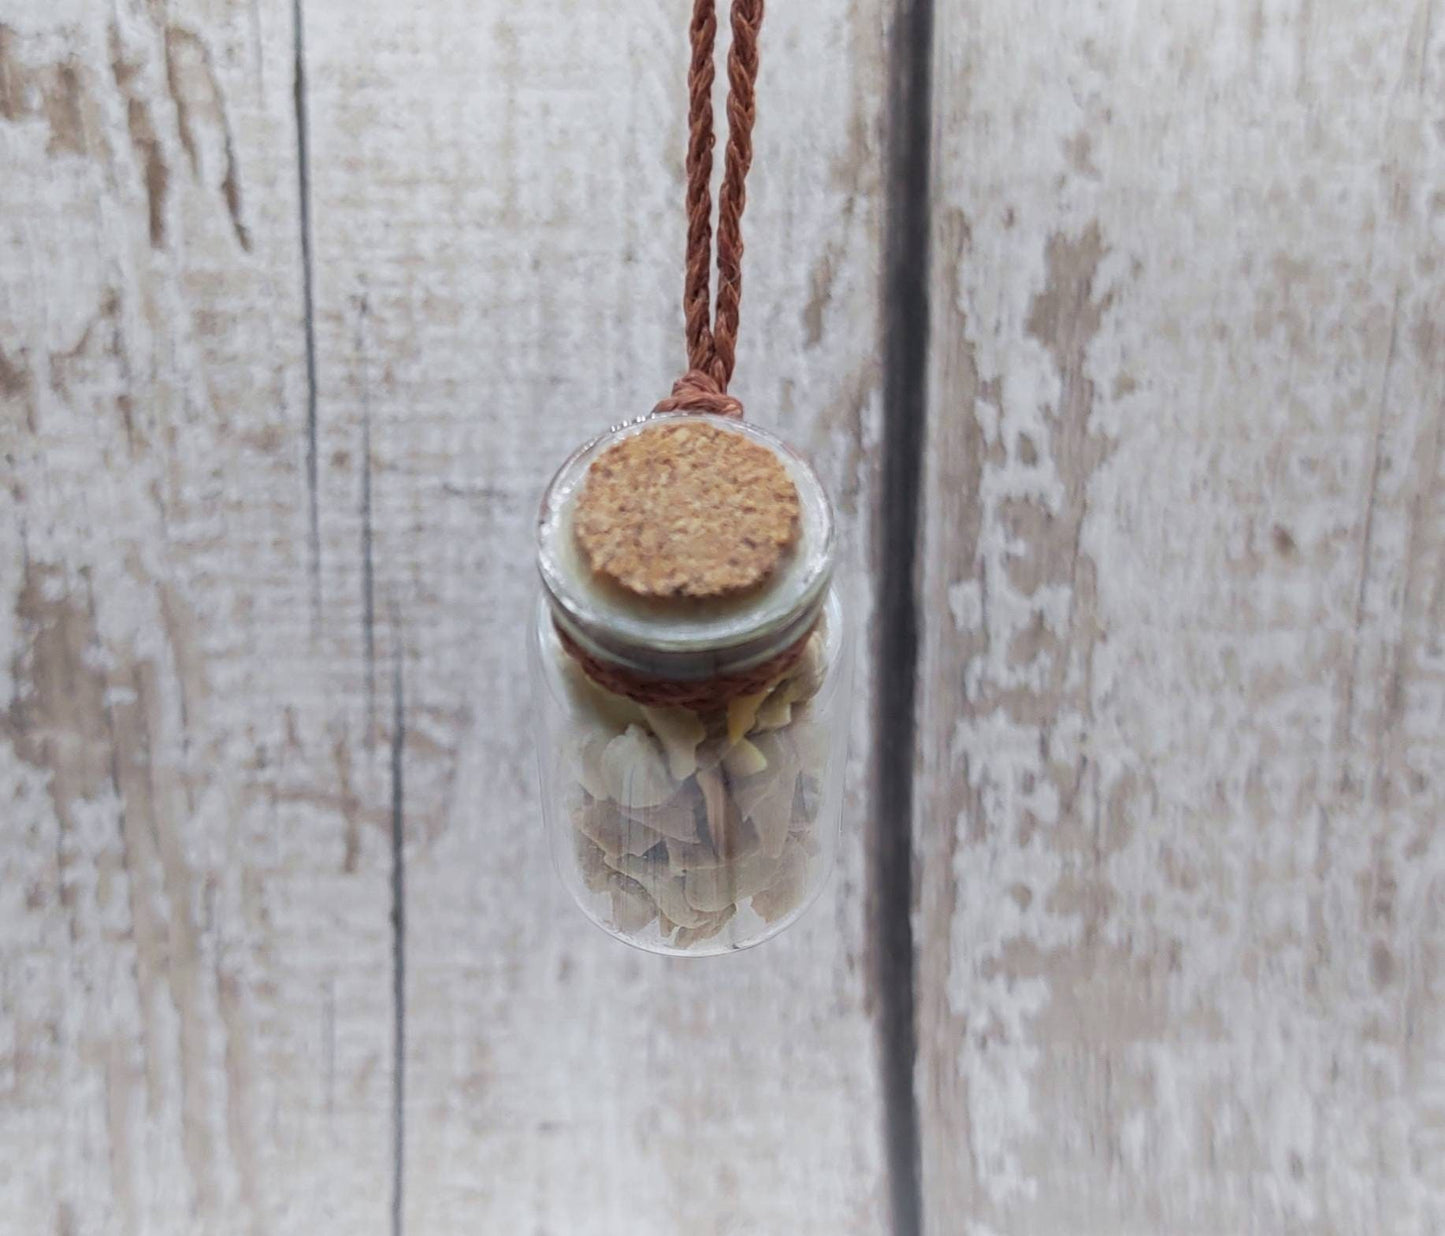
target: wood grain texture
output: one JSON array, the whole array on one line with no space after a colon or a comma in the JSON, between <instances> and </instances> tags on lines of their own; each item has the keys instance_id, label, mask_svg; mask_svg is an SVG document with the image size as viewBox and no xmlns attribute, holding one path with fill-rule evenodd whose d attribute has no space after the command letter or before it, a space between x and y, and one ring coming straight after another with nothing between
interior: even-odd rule
<instances>
[{"instance_id":1,"label":"wood grain texture","mask_svg":"<svg viewBox=\"0 0 1445 1236\"><path fill-rule=\"evenodd\" d=\"M178 0L169 4L0 3L0 560L0 1008L0 1229L30 1233L262 1233L384 1230L393 1142L389 1105L390 969L386 759L369 760L359 721L341 705L307 602L302 324L290 4Z\"/></svg>"},{"instance_id":2,"label":"wood grain texture","mask_svg":"<svg viewBox=\"0 0 1445 1236\"><path fill-rule=\"evenodd\" d=\"M918 803L920 1104L927 1231L935 1233L1427 1233L1445 1228L1445 650L1442 312L1445 25L1425 2L1019 5L990 0L937 8L933 340Z\"/></svg>"},{"instance_id":3,"label":"wood grain texture","mask_svg":"<svg viewBox=\"0 0 1445 1236\"><path fill-rule=\"evenodd\" d=\"M758 952L708 964L632 954L588 927L552 877L538 818L522 642L532 596L530 521L547 474L583 436L648 408L681 370L683 26L676 4L223 0L0 1L0 454L0 975L0 1229L31 1233L871 1233L886 1229L887 1185L862 906L870 683L859 675L850 831L832 890L799 926ZM915 837L923 1209L930 1233L1431 1233L1445 1228L1445 422L1445 198L1445 32L1431 1L1014 4L936 5L932 309ZM754 417L811 451L839 500L863 647L877 478L885 0L823 0L768 12L737 389Z\"/></svg>"},{"instance_id":4,"label":"wood grain texture","mask_svg":"<svg viewBox=\"0 0 1445 1236\"><path fill-rule=\"evenodd\" d=\"M5 559L0 736L6 830L0 852L0 1228L67 1233L405 1231L877 1231L884 1193L872 1034L861 973L861 843L850 835L832 896L786 939L751 957L691 968L633 955L584 924L551 876L537 814L521 650L532 590L530 512L549 471L580 438L649 406L679 371L683 25L666 6L257 3L190 3L0 8L0 377ZM843 503L855 616L867 627L863 573L878 415L876 271L883 6L861 2L774 21L765 62L739 386L757 416L812 452ZM864 801L866 689L858 698L854 803Z\"/></svg>"},{"instance_id":5,"label":"wood grain texture","mask_svg":"<svg viewBox=\"0 0 1445 1236\"><path fill-rule=\"evenodd\" d=\"M523 642L534 604L532 523L543 485L570 450L611 423L646 412L685 367L681 310L686 45L684 15L676 4L434 1L423 6L308 0L305 9L316 284L321 608L338 709L374 723L376 750L397 749L403 774L394 815L405 871L402 1230L554 1233L877 1232L886 1202L874 1049L862 974L861 811L856 808L833 889L800 926L752 955L688 965L633 953L597 932L572 908L552 871L540 820ZM855 569L865 554L872 495L869 449L878 432L877 273L883 5L829 0L802 14L775 7L765 29L736 392L754 417L811 452L844 505L844 535ZM859 694L854 805L864 802L866 691ZM867 589L856 569L849 599L862 616Z\"/></svg>"}]
</instances>

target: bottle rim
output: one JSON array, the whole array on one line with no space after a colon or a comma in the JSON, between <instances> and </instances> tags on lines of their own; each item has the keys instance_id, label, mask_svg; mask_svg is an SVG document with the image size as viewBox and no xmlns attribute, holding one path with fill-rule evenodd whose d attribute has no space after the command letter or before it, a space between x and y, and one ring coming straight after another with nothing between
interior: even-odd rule
<instances>
[{"instance_id":1,"label":"bottle rim","mask_svg":"<svg viewBox=\"0 0 1445 1236\"><path fill-rule=\"evenodd\" d=\"M749 670L809 635L820 616L835 569L836 531L831 502L811 465L782 439L756 425L705 413L679 412L649 415L615 426L578 447L557 470L542 497L536 527L537 566L552 619L567 636L590 654L640 674L689 682ZM590 581L571 540L570 507L593 459L610 445L661 421L705 423L744 435L773 451L786 466L799 492L803 526L798 544L777 579L750 596L711 604L642 603L609 596Z\"/></svg>"}]
</instances>

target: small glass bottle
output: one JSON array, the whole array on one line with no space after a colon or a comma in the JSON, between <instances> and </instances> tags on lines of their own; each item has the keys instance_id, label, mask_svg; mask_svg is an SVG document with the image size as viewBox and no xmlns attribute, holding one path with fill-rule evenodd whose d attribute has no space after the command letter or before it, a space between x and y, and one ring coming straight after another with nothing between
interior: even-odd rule
<instances>
[{"instance_id":1,"label":"small glass bottle","mask_svg":"<svg viewBox=\"0 0 1445 1236\"><path fill-rule=\"evenodd\" d=\"M830 876L837 850L851 688L850 634L833 583L835 543L831 506L812 468L778 439L748 423L693 412L651 416L610 431L577 451L559 470L544 497L537 529L541 587L530 643L543 812L556 868L583 911L604 930L637 947L664 954L709 955L750 947L780 932L806 910ZM779 462L797 496L793 538L757 585L714 597L636 594L601 574L578 539L578 507L599 456L605 467L629 438L662 430L691 439L694 447L754 450L717 435L735 433ZM736 528L731 513L755 506L749 490L713 520L724 541ZM725 567L747 557L755 546L750 533L719 551ZM668 542L645 528L640 542L654 545L665 568Z\"/></svg>"}]
</instances>

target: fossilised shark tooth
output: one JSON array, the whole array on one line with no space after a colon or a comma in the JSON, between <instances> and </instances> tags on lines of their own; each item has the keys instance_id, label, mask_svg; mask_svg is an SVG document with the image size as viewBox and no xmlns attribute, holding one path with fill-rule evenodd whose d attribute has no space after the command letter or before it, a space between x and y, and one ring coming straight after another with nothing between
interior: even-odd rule
<instances>
[{"instance_id":1,"label":"fossilised shark tooth","mask_svg":"<svg viewBox=\"0 0 1445 1236\"><path fill-rule=\"evenodd\" d=\"M629 877L614 871L610 873L606 885L611 904L611 922L618 930L631 934L642 930L659 915L658 907L641 884Z\"/></svg>"},{"instance_id":2,"label":"fossilised shark tooth","mask_svg":"<svg viewBox=\"0 0 1445 1236\"><path fill-rule=\"evenodd\" d=\"M758 775L768 768L768 760L760 747L746 739L741 739L723 758L723 765L731 780Z\"/></svg>"},{"instance_id":3,"label":"fossilised shark tooth","mask_svg":"<svg viewBox=\"0 0 1445 1236\"><path fill-rule=\"evenodd\" d=\"M727 736L730 744L735 744L753 728L758 709L767 697L768 691L764 690L754 694L736 697L727 703Z\"/></svg>"},{"instance_id":4,"label":"fossilised shark tooth","mask_svg":"<svg viewBox=\"0 0 1445 1236\"><path fill-rule=\"evenodd\" d=\"M627 807L619 808L624 815L663 836L679 842L697 842L701 835L698 818L702 805L701 794L695 782L689 780L667 801L654 807Z\"/></svg>"},{"instance_id":5,"label":"fossilised shark tooth","mask_svg":"<svg viewBox=\"0 0 1445 1236\"><path fill-rule=\"evenodd\" d=\"M713 769L720 764L732 745L727 739L725 733L708 737L696 750L697 772Z\"/></svg>"},{"instance_id":6,"label":"fossilised shark tooth","mask_svg":"<svg viewBox=\"0 0 1445 1236\"><path fill-rule=\"evenodd\" d=\"M686 900L696 911L718 912L767 888L777 876L780 862L759 852L729 864L710 869L689 870L684 877Z\"/></svg>"},{"instance_id":7,"label":"fossilised shark tooth","mask_svg":"<svg viewBox=\"0 0 1445 1236\"><path fill-rule=\"evenodd\" d=\"M740 810L757 831L762 851L771 858L778 858L783 850L794 816L796 773L788 768L774 775L772 771L734 786L734 797Z\"/></svg>"},{"instance_id":8,"label":"fossilised shark tooth","mask_svg":"<svg viewBox=\"0 0 1445 1236\"><path fill-rule=\"evenodd\" d=\"M608 861L613 868L636 881L648 894L661 912L672 922L682 927L697 927L705 921L705 915L690 904L685 895L683 879L672 875L664 864L626 855Z\"/></svg>"},{"instance_id":9,"label":"fossilised shark tooth","mask_svg":"<svg viewBox=\"0 0 1445 1236\"><path fill-rule=\"evenodd\" d=\"M729 789L743 816L751 821L759 836L763 851L774 859L781 854L792 819L798 768L797 752L784 732L755 735L754 745L766 763L765 770L755 775L739 778L729 778Z\"/></svg>"},{"instance_id":10,"label":"fossilised shark tooth","mask_svg":"<svg viewBox=\"0 0 1445 1236\"><path fill-rule=\"evenodd\" d=\"M715 937L730 923L736 912L736 906L729 906L724 910L708 916L706 921L697 927L680 929L673 943L679 948L689 948Z\"/></svg>"},{"instance_id":11,"label":"fossilised shark tooth","mask_svg":"<svg viewBox=\"0 0 1445 1236\"><path fill-rule=\"evenodd\" d=\"M767 922L772 923L787 915L800 904L807 887L808 858L800 846L790 846L784 856L773 883L767 888L753 895L750 907Z\"/></svg>"},{"instance_id":12,"label":"fossilised shark tooth","mask_svg":"<svg viewBox=\"0 0 1445 1236\"><path fill-rule=\"evenodd\" d=\"M733 861L757 848L757 839L755 831L745 826L743 819L722 775L716 770L699 773L697 780L704 797L709 843L721 862Z\"/></svg>"},{"instance_id":13,"label":"fossilised shark tooth","mask_svg":"<svg viewBox=\"0 0 1445 1236\"><path fill-rule=\"evenodd\" d=\"M676 783L670 775L660 745L642 725L630 725L624 733L611 740L603 751L600 760L601 779L610 797L626 810L655 807L672 798L676 790Z\"/></svg>"},{"instance_id":14,"label":"fossilised shark tooth","mask_svg":"<svg viewBox=\"0 0 1445 1236\"><path fill-rule=\"evenodd\" d=\"M681 781L693 774L697 767L697 748L707 734L706 727L694 711L680 707L642 706L641 711L652 731L664 748L670 773L675 780Z\"/></svg>"},{"instance_id":15,"label":"fossilised shark tooth","mask_svg":"<svg viewBox=\"0 0 1445 1236\"><path fill-rule=\"evenodd\" d=\"M604 851L587 837L579 832L576 836L576 848L578 867L587 888L594 892L603 892L607 886L607 879L612 870L607 864Z\"/></svg>"},{"instance_id":16,"label":"fossilised shark tooth","mask_svg":"<svg viewBox=\"0 0 1445 1236\"><path fill-rule=\"evenodd\" d=\"M795 678L788 678L777 685L757 711L754 728L759 731L770 731L785 727L791 720L794 700L798 697L801 691L799 680Z\"/></svg>"},{"instance_id":17,"label":"fossilised shark tooth","mask_svg":"<svg viewBox=\"0 0 1445 1236\"><path fill-rule=\"evenodd\" d=\"M639 856L654 848L663 837L660 832L623 814L611 800L592 799L582 802L574 812L574 822L578 830L593 842L610 858L624 853Z\"/></svg>"}]
</instances>

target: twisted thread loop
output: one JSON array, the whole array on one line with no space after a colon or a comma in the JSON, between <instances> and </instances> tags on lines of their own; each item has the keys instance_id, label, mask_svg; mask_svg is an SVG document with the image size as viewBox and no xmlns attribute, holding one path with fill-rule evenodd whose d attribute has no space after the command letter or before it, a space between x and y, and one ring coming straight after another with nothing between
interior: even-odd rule
<instances>
[{"instance_id":1,"label":"twisted thread loop","mask_svg":"<svg viewBox=\"0 0 1445 1236\"><path fill-rule=\"evenodd\" d=\"M738 399L726 393L712 374L693 368L675 382L670 395L659 402L654 409L655 413L684 411L708 413L738 419L743 417L743 405Z\"/></svg>"}]
</instances>

